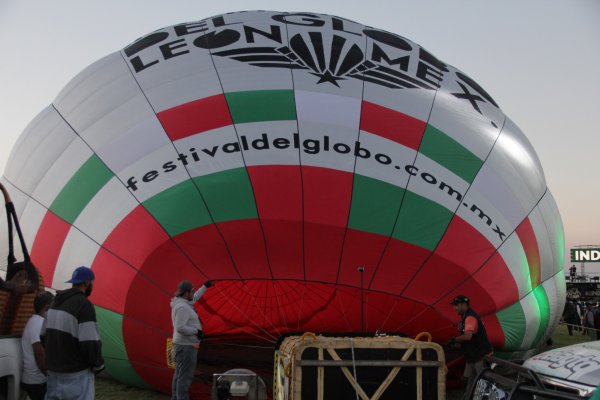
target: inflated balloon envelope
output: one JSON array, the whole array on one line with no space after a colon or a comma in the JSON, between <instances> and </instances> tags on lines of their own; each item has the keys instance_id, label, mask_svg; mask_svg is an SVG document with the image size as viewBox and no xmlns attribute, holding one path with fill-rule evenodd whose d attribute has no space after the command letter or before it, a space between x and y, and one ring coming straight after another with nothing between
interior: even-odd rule
<instances>
[{"instance_id":1,"label":"inflated balloon envelope","mask_svg":"<svg viewBox=\"0 0 600 400\"><path fill-rule=\"evenodd\" d=\"M281 334L292 331L417 333L428 330L440 342L454 334L457 317L449 303L458 294L466 294L481 315L497 352L530 351L548 337L558 322L565 295L563 270L563 232L560 217L534 150L519 129L475 81L406 38L331 15L258 11L232 13L157 30L84 69L26 129L12 152L3 180L11 191L36 265L53 288L62 289L76 265L90 265L97 275L93 294L109 373L125 382L171 390L165 349L172 332L169 301L181 279L216 282L197 306L207 334L203 352L215 351L212 343L274 343Z\"/></svg>"}]
</instances>

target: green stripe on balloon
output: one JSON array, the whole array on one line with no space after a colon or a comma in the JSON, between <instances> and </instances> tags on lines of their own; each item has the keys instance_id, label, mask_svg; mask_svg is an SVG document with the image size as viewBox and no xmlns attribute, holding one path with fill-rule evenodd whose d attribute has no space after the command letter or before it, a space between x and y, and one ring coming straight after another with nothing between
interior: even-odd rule
<instances>
[{"instance_id":1,"label":"green stripe on balloon","mask_svg":"<svg viewBox=\"0 0 600 400\"><path fill-rule=\"evenodd\" d=\"M199 226L203 226L211 223L210 216L198 192L197 188L192 181L186 180L146 200L142 204L148 211L159 223L171 237Z\"/></svg>"},{"instance_id":2,"label":"green stripe on balloon","mask_svg":"<svg viewBox=\"0 0 600 400\"><path fill-rule=\"evenodd\" d=\"M471 184L484 161L470 151L459 143L438 129L430 125L427 125L421 144L419 148L419 152L430 158L462 178Z\"/></svg>"},{"instance_id":3,"label":"green stripe on balloon","mask_svg":"<svg viewBox=\"0 0 600 400\"><path fill-rule=\"evenodd\" d=\"M98 306L95 306L102 345L102 353L105 360L106 370L108 374L124 383L138 387L151 388L137 373L129 361L122 334L122 325L123 317L122 315Z\"/></svg>"},{"instance_id":4,"label":"green stripe on balloon","mask_svg":"<svg viewBox=\"0 0 600 400\"><path fill-rule=\"evenodd\" d=\"M403 201L402 197L405 190L388 183L356 174L354 180L354 184L350 214L348 226L353 229L374 233L386 236L390 235L394 238L429 250L433 250L443 235L453 216L452 212L432 201L411 192L407 192ZM402 209L394 229L393 226L402 200Z\"/></svg>"},{"instance_id":5,"label":"green stripe on balloon","mask_svg":"<svg viewBox=\"0 0 600 400\"><path fill-rule=\"evenodd\" d=\"M375 179L360 175L355 174L351 206L348 227L354 229L378 234L386 236L390 235L393 227L404 191L404 189L395 186Z\"/></svg>"},{"instance_id":6,"label":"green stripe on balloon","mask_svg":"<svg viewBox=\"0 0 600 400\"><path fill-rule=\"evenodd\" d=\"M258 216L252 186L250 182L248 174L245 168L237 168L230 170L195 178L194 179L200 190L215 222L221 222L235 220L257 218Z\"/></svg>"},{"instance_id":7,"label":"green stripe on balloon","mask_svg":"<svg viewBox=\"0 0 600 400\"><path fill-rule=\"evenodd\" d=\"M550 314L550 307L548 297L545 290L542 285L540 285L533 289L533 294L536 300L537 306L538 306L540 323L533 343L539 343L543 336L546 332L549 322Z\"/></svg>"},{"instance_id":8,"label":"green stripe on balloon","mask_svg":"<svg viewBox=\"0 0 600 400\"><path fill-rule=\"evenodd\" d=\"M296 112L294 94L293 90L263 90L261 91L248 91L225 93L225 95L233 121L237 124L254 122L269 121L292 120L296 119Z\"/></svg>"},{"instance_id":9,"label":"green stripe on balloon","mask_svg":"<svg viewBox=\"0 0 600 400\"><path fill-rule=\"evenodd\" d=\"M444 207L424 197L418 195L412 192L408 191L403 202L401 211L392 236L394 238L433 251L441 239L453 217L454 214Z\"/></svg>"},{"instance_id":10,"label":"green stripe on balloon","mask_svg":"<svg viewBox=\"0 0 600 400\"><path fill-rule=\"evenodd\" d=\"M82 165L66 184L52 203L49 210L71 224L75 221L82 211L102 187L113 177L113 173L109 170L99 158L94 154Z\"/></svg>"},{"instance_id":11,"label":"green stripe on balloon","mask_svg":"<svg viewBox=\"0 0 600 400\"><path fill-rule=\"evenodd\" d=\"M512 305L498 312L497 316L503 330L505 338L505 343L503 347L504 351L514 351L519 349L525 336L526 324L525 314L520 302L517 302Z\"/></svg>"},{"instance_id":12,"label":"green stripe on balloon","mask_svg":"<svg viewBox=\"0 0 600 400\"><path fill-rule=\"evenodd\" d=\"M564 231L560 220L560 216L556 216L557 219L553 227L554 233L554 238L556 238L555 246L553 250L555 271L553 272L563 272L563 264L565 248L565 244Z\"/></svg>"},{"instance_id":13,"label":"green stripe on balloon","mask_svg":"<svg viewBox=\"0 0 600 400\"><path fill-rule=\"evenodd\" d=\"M193 182L188 180L178 184L144 201L143 205L172 237L189 230L210 224L213 220L217 223L226 221L258 218L251 185L245 168L237 168L230 170L194 178ZM204 198L205 204L200 196L200 192ZM206 207L210 210L210 215Z\"/></svg>"}]
</instances>

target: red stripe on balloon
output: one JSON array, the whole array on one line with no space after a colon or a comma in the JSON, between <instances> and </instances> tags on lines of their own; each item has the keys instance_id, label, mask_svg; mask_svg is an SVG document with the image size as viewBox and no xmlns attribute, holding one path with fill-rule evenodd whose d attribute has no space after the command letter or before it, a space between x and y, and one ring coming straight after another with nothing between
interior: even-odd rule
<instances>
[{"instance_id":1,"label":"red stripe on balloon","mask_svg":"<svg viewBox=\"0 0 600 400\"><path fill-rule=\"evenodd\" d=\"M353 177L351 173L316 167L302 166L304 214L304 251L306 274L307 280L326 281L331 282L335 281L337 274L337 268L331 269L331 265L338 266L341 255L345 231L347 224L352 192Z\"/></svg>"},{"instance_id":2,"label":"red stripe on balloon","mask_svg":"<svg viewBox=\"0 0 600 400\"><path fill-rule=\"evenodd\" d=\"M425 265L420 269L415 277L410 284L402 294L403 296L428 304L434 304L442 296L465 280L470 278L470 273L460 265L434 253L427 261ZM470 297L474 297L472 293L464 293Z\"/></svg>"},{"instance_id":3,"label":"red stripe on balloon","mask_svg":"<svg viewBox=\"0 0 600 400\"><path fill-rule=\"evenodd\" d=\"M522 245L526 255L528 263L532 288L536 287L540 284L541 266L539 249L535 233L530 221L528 217L516 228L516 232Z\"/></svg>"},{"instance_id":4,"label":"red stripe on balloon","mask_svg":"<svg viewBox=\"0 0 600 400\"><path fill-rule=\"evenodd\" d=\"M156 389L166 393L170 393L173 371L167 368L167 339L170 335L166 336L152 327L142 323L138 322L132 318L124 317L122 330L123 338L127 351L127 355L132 366L140 377L148 384ZM170 316L170 310L160 310L167 311L167 316ZM143 321L154 321L152 319Z\"/></svg>"},{"instance_id":5,"label":"red stripe on balloon","mask_svg":"<svg viewBox=\"0 0 600 400\"><path fill-rule=\"evenodd\" d=\"M465 292L461 293L494 309L495 304L487 304L492 298L478 285L471 287L474 282L472 276L496 251L495 247L478 231L464 220L455 215L450 223L446 232L434 253L420 270L402 295L432 305L451 289L462 287ZM512 275L502 260L498 258L497 262L503 267L496 270L496 279L504 284L507 291L513 293L516 288L516 284ZM450 297L458 293L452 290ZM473 293L466 292L473 289Z\"/></svg>"},{"instance_id":6,"label":"red stripe on balloon","mask_svg":"<svg viewBox=\"0 0 600 400\"><path fill-rule=\"evenodd\" d=\"M139 270L139 274L146 280L157 288L163 289L167 296L174 294L180 281L185 280L191 281L196 289L207 279L206 275L201 272L201 268L195 260L191 260L188 255L182 252L180 247L173 241L169 240L157 247L147 258Z\"/></svg>"},{"instance_id":7,"label":"red stripe on balloon","mask_svg":"<svg viewBox=\"0 0 600 400\"><path fill-rule=\"evenodd\" d=\"M275 278L280 279L304 279L303 262L302 225L302 184L299 166L259 166L247 168L253 189L257 208L265 237L270 264Z\"/></svg>"},{"instance_id":8,"label":"red stripe on balloon","mask_svg":"<svg viewBox=\"0 0 600 400\"><path fill-rule=\"evenodd\" d=\"M151 326L166 338L171 337L172 328L170 298L174 297L178 281L184 279L190 280L198 287L198 277L189 274L185 277L178 276L163 283L159 282L161 290L158 290L154 283L147 279L146 274L138 274L129 286L123 315L133 320L142 322L144 325ZM159 266L159 269L164 270L168 274L169 271L175 271L175 265L176 257L170 260L163 256L172 254L165 253L165 247L162 250L162 257L154 257L154 260L149 260L149 264L142 267L143 272L148 273L150 268ZM139 341L140 337L134 338L129 342ZM124 318L123 323L124 333L126 322ZM124 336L125 343L128 348L129 344ZM162 263L156 263L157 260L162 260ZM135 358L130 355L131 360Z\"/></svg>"},{"instance_id":9,"label":"red stripe on balloon","mask_svg":"<svg viewBox=\"0 0 600 400\"><path fill-rule=\"evenodd\" d=\"M346 227L350 208L353 180L353 174L349 172L334 170L326 168L307 166L302 166L302 171L304 202L304 220L309 222L320 223L325 225Z\"/></svg>"},{"instance_id":10,"label":"red stripe on balloon","mask_svg":"<svg viewBox=\"0 0 600 400\"><path fill-rule=\"evenodd\" d=\"M48 210L39 228L31 249L31 259L38 269L44 278L44 281L47 287L51 287L58 258L67 235L71 227L71 225Z\"/></svg>"},{"instance_id":11,"label":"red stripe on balloon","mask_svg":"<svg viewBox=\"0 0 600 400\"><path fill-rule=\"evenodd\" d=\"M331 226L304 221L304 254L306 274L306 279L312 281L335 282L337 275L337 268L341 255L345 231L344 227ZM332 264L337 267L331 268Z\"/></svg>"},{"instance_id":12,"label":"red stripe on balloon","mask_svg":"<svg viewBox=\"0 0 600 400\"><path fill-rule=\"evenodd\" d=\"M344 243L344 247L338 283L360 287L361 285L361 275L363 275L364 287L368 285L375 272L375 268L384 250L389 237L371 233L348 229ZM363 273L358 271L359 266L365 268Z\"/></svg>"},{"instance_id":13,"label":"red stripe on balloon","mask_svg":"<svg viewBox=\"0 0 600 400\"><path fill-rule=\"evenodd\" d=\"M360 129L372 133L401 144L415 150L419 148L420 143L426 127L426 123L403 113L375 104L369 102L363 101L362 105L361 116Z\"/></svg>"},{"instance_id":14,"label":"red stripe on balloon","mask_svg":"<svg viewBox=\"0 0 600 400\"><path fill-rule=\"evenodd\" d=\"M175 141L198 133L230 125L232 121L224 94L220 94L209 97L193 101L159 112L157 115L167 134L171 140Z\"/></svg>"},{"instance_id":15,"label":"red stripe on balloon","mask_svg":"<svg viewBox=\"0 0 600 400\"><path fill-rule=\"evenodd\" d=\"M391 240L388 245L379 266L370 288L374 290L379 290L391 293L400 293L408 281L412 277L425 261L431 253L428 249L422 248L415 245L397 240Z\"/></svg>"},{"instance_id":16,"label":"red stripe on balloon","mask_svg":"<svg viewBox=\"0 0 600 400\"><path fill-rule=\"evenodd\" d=\"M235 265L241 276L241 279L270 279L272 277L267 258L264 239L260 224L257 219L229 221L217 223L219 229L224 238Z\"/></svg>"},{"instance_id":17,"label":"red stripe on balloon","mask_svg":"<svg viewBox=\"0 0 600 400\"><path fill-rule=\"evenodd\" d=\"M494 310L488 310L496 312L510 306L519 300L519 295L518 288L512 275L500 253L496 252L485 264L482 268L473 274L471 278L481 286L494 302ZM461 286L455 292L465 292Z\"/></svg>"},{"instance_id":18,"label":"red stripe on balloon","mask_svg":"<svg viewBox=\"0 0 600 400\"><path fill-rule=\"evenodd\" d=\"M239 276L234 266L224 241L219 232L214 224L210 224L199 228L190 230L182 233L173 238L173 239L185 254L187 254L190 258L206 276L209 279L237 279Z\"/></svg>"},{"instance_id":19,"label":"red stripe on balloon","mask_svg":"<svg viewBox=\"0 0 600 400\"><path fill-rule=\"evenodd\" d=\"M505 344L505 337L504 332L496 314L493 314L482 317L483 323L485 327L488 338L493 347L497 349L502 348Z\"/></svg>"},{"instance_id":20,"label":"red stripe on balloon","mask_svg":"<svg viewBox=\"0 0 600 400\"><path fill-rule=\"evenodd\" d=\"M495 250L493 244L475 228L459 216L455 215L449 225L444 235L440 241L435 251L437 254L446 259L464 267L468 272L472 272L483 264Z\"/></svg>"},{"instance_id":21,"label":"red stripe on balloon","mask_svg":"<svg viewBox=\"0 0 600 400\"><path fill-rule=\"evenodd\" d=\"M125 313L125 306L128 290L131 284L136 277L138 272L129 265L102 247L97 254L91 266L92 269L95 273L94 289L90 298L94 304L103 307L121 314Z\"/></svg>"},{"instance_id":22,"label":"red stripe on balloon","mask_svg":"<svg viewBox=\"0 0 600 400\"><path fill-rule=\"evenodd\" d=\"M113 230L105 240L102 246L118 256L134 267L139 268L153 251L170 238L154 218L143 206L139 205L128 214Z\"/></svg>"}]
</instances>

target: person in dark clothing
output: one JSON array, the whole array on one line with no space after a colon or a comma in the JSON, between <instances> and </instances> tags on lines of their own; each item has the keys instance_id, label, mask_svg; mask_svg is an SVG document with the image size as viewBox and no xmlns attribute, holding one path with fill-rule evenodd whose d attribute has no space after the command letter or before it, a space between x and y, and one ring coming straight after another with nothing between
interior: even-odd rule
<instances>
[{"instance_id":1,"label":"person in dark clothing","mask_svg":"<svg viewBox=\"0 0 600 400\"><path fill-rule=\"evenodd\" d=\"M596 338L592 340L600 340L600 306L597 302L593 304L594 325L596 336Z\"/></svg>"},{"instance_id":2,"label":"person in dark clothing","mask_svg":"<svg viewBox=\"0 0 600 400\"><path fill-rule=\"evenodd\" d=\"M88 299L93 289L94 274L90 268L82 266L75 269L71 279L67 282L72 284L72 288L58 292L52 305L47 314L41 333L46 353L46 365L48 372L48 376L46 400L85 400L94 398L94 374L104 370L104 362L101 352L101 344L94 306Z\"/></svg>"},{"instance_id":3,"label":"person in dark clothing","mask_svg":"<svg viewBox=\"0 0 600 400\"><path fill-rule=\"evenodd\" d=\"M563 320L567 325L568 333L571 337L573 334L573 327L578 325L577 323L579 318L577 312L576 306L571 299L567 299L563 313Z\"/></svg>"},{"instance_id":4,"label":"person in dark clothing","mask_svg":"<svg viewBox=\"0 0 600 400\"><path fill-rule=\"evenodd\" d=\"M492 355L493 349L488 339L484 324L479 316L470 306L470 301L468 297L463 295L457 295L451 303L459 316L461 316L461 320L458 325L459 335L453 337L450 342L450 345L459 345L464 353L466 363L464 376L467 380L467 384L465 394L465 398L467 398L473 387L478 374L484 370L487 366L486 356Z\"/></svg>"},{"instance_id":5,"label":"person in dark clothing","mask_svg":"<svg viewBox=\"0 0 600 400\"><path fill-rule=\"evenodd\" d=\"M595 318L594 305L589 302L586 305L586 310L584 316L584 325L586 329L586 334L589 336L590 340L597 340L597 336L595 326Z\"/></svg>"}]
</instances>

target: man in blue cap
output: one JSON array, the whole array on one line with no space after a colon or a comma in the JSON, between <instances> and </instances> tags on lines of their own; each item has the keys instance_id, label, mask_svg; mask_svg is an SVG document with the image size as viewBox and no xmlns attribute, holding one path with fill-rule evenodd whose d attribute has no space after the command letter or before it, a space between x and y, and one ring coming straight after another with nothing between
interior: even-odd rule
<instances>
[{"instance_id":1,"label":"man in blue cap","mask_svg":"<svg viewBox=\"0 0 600 400\"><path fill-rule=\"evenodd\" d=\"M89 267L81 266L74 270L72 277L67 283L72 283L72 288L58 292L51 307L48 311L41 333L46 353L46 365L48 373L46 400L85 400L94 398L94 374L104 370L104 361L101 354L101 344L94 306L88 299L93 289L94 273Z\"/></svg>"}]
</instances>

